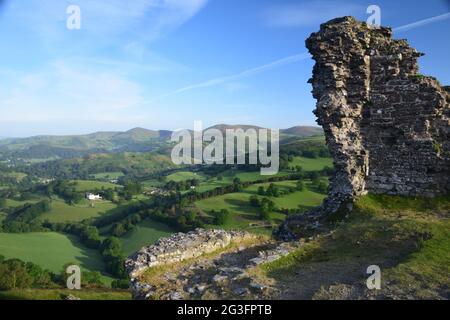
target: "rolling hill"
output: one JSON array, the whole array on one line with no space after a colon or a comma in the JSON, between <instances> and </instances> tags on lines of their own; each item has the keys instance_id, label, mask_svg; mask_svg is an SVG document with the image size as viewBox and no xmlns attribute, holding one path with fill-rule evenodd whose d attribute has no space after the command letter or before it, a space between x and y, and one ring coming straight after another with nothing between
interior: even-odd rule
<instances>
[{"instance_id":1,"label":"rolling hill","mask_svg":"<svg viewBox=\"0 0 450 320\"><path fill-rule=\"evenodd\" d=\"M87 154L96 153L121 152L127 151L142 152L155 150L165 142L170 134L165 130L160 132L141 128L135 128L125 132L98 132L85 135L51 136L38 136L26 138L9 138L0 140L0 153L4 156L27 159L32 158L42 159L51 158L70 158L83 156Z\"/></svg>"},{"instance_id":2,"label":"rolling hill","mask_svg":"<svg viewBox=\"0 0 450 320\"><path fill-rule=\"evenodd\" d=\"M219 124L217 125L215 125L208 128L205 130L212 129L217 129L221 131L221 132L225 132L225 130L230 129L234 130L239 129L247 130L249 129L253 129L257 130L259 129L263 129L262 127L251 125L242 125L238 124L238 125Z\"/></svg>"},{"instance_id":3,"label":"rolling hill","mask_svg":"<svg viewBox=\"0 0 450 320\"><path fill-rule=\"evenodd\" d=\"M284 129L280 129L280 134L289 136L304 137L309 137L314 136L323 135L323 131L321 127L307 126L295 126L290 128ZM241 129L245 130L252 129L258 130L259 129L265 129L262 127L250 125L236 125L218 124L207 129L217 129L223 132L228 129Z\"/></svg>"},{"instance_id":4,"label":"rolling hill","mask_svg":"<svg viewBox=\"0 0 450 320\"><path fill-rule=\"evenodd\" d=\"M146 142L150 140L160 138L160 132L141 128L135 128L125 132L99 132L83 135L78 135L56 136L46 135L23 138L5 138L0 142L0 146L4 147L5 146L12 150L16 149L18 150L32 146L43 145L60 148L85 149L97 148L100 149L106 149L117 148L120 144L132 142ZM166 131L163 135L167 136Z\"/></svg>"},{"instance_id":5,"label":"rolling hill","mask_svg":"<svg viewBox=\"0 0 450 320\"><path fill-rule=\"evenodd\" d=\"M295 126L290 128L281 130L282 135L283 134L290 135L300 137L306 137L322 135L324 133L323 132L322 128L318 127L308 126Z\"/></svg>"},{"instance_id":6,"label":"rolling hill","mask_svg":"<svg viewBox=\"0 0 450 320\"><path fill-rule=\"evenodd\" d=\"M60 158L64 159L82 157L89 154L104 153L137 152L149 152L164 149L170 146L170 138L173 131L167 130L151 130L143 128L135 128L124 132L109 131L99 132L83 135L66 135L60 136L44 135L25 138L4 138L0 139L0 158L43 159L56 159ZM280 130L283 139L289 138L317 136L323 133L321 128L315 127L298 126ZM220 129L224 134L226 129L261 129L261 127L249 125L235 125L219 124L209 128Z\"/></svg>"}]
</instances>

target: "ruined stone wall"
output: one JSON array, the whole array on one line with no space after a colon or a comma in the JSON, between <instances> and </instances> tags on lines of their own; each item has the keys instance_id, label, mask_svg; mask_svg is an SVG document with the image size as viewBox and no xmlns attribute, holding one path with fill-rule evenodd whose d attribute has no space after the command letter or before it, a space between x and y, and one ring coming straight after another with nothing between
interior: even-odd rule
<instances>
[{"instance_id":1,"label":"ruined stone wall","mask_svg":"<svg viewBox=\"0 0 450 320\"><path fill-rule=\"evenodd\" d=\"M125 265L127 271L133 280L146 270L153 267L162 266L187 260L199 257L216 251L225 248L233 243L236 243L255 238L252 234L242 231L209 230L197 229L188 233L178 233L166 238L161 238L154 244L143 248L126 260Z\"/></svg>"},{"instance_id":2,"label":"ruined stone wall","mask_svg":"<svg viewBox=\"0 0 450 320\"><path fill-rule=\"evenodd\" d=\"M450 192L450 96L448 87L441 87L436 79L420 75L417 60L422 54L410 47L405 40L392 40L392 31L388 28L372 29L350 17L336 19L321 25L320 31L311 35L306 44L315 61L312 80L313 95L317 100L316 115L325 132L326 140L335 163L336 173L331 180L330 191L328 202L361 195L367 192L400 195L418 195L431 196Z\"/></svg>"}]
</instances>

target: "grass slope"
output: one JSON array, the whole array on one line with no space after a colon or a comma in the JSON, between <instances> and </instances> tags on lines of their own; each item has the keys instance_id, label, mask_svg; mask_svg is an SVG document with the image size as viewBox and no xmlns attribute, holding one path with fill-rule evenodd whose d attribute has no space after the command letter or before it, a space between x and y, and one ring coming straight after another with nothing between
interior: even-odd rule
<instances>
[{"instance_id":1,"label":"grass slope","mask_svg":"<svg viewBox=\"0 0 450 320\"><path fill-rule=\"evenodd\" d=\"M0 292L0 300L62 300L69 295L73 295L83 300L131 300L131 294L127 291L119 291L99 289L81 290L77 291L62 289L25 289L21 290L16 290Z\"/></svg>"},{"instance_id":2,"label":"grass slope","mask_svg":"<svg viewBox=\"0 0 450 320\"><path fill-rule=\"evenodd\" d=\"M169 175L164 179L167 181L172 181L177 182L189 180L191 179L204 180L205 178L202 174L189 171L178 171L180 172L176 172Z\"/></svg>"},{"instance_id":3,"label":"grass slope","mask_svg":"<svg viewBox=\"0 0 450 320\"><path fill-rule=\"evenodd\" d=\"M34 199L21 201L19 200L10 199L6 199L6 203L5 207L9 208L13 208L17 207L22 206L28 203L32 204L37 202L41 200L40 198L38 199Z\"/></svg>"},{"instance_id":4,"label":"grass slope","mask_svg":"<svg viewBox=\"0 0 450 320\"><path fill-rule=\"evenodd\" d=\"M169 236L175 232L167 226L161 223L156 222L151 220L146 220L141 223L133 230L121 238L123 245L124 252L127 256L132 254L140 249L144 246L150 245L156 242L160 238Z\"/></svg>"},{"instance_id":5,"label":"grass slope","mask_svg":"<svg viewBox=\"0 0 450 320\"><path fill-rule=\"evenodd\" d=\"M217 177L200 182L199 186L196 189L197 192L203 192L207 191L212 190L218 187L221 187L233 184L233 179L238 178L243 182L250 182L269 178L266 176L262 176L259 171L249 172L244 172L233 170L229 170L221 174L222 179L220 181ZM281 172L276 175L281 176L285 176L291 173L287 172Z\"/></svg>"},{"instance_id":6,"label":"grass slope","mask_svg":"<svg viewBox=\"0 0 450 320\"><path fill-rule=\"evenodd\" d=\"M75 187L76 191L80 192L84 192L93 191L97 189L114 189L119 186L108 182L104 182L89 180L73 180L75 181L72 181L76 183Z\"/></svg>"},{"instance_id":7,"label":"grass slope","mask_svg":"<svg viewBox=\"0 0 450 320\"><path fill-rule=\"evenodd\" d=\"M332 168L333 166L333 162L331 158L317 158L313 159L313 158L298 157L294 157L293 161L291 161L289 165L292 166L300 166L302 167L304 171L318 171L324 169L325 167L329 167Z\"/></svg>"},{"instance_id":8,"label":"grass slope","mask_svg":"<svg viewBox=\"0 0 450 320\"><path fill-rule=\"evenodd\" d=\"M113 209L117 207L116 205L109 201L101 200L103 201L97 201L89 202L88 200L84 200L78 204L74 205L69 205L61 199L53 199L51 203L51 210L48 212L41 215L41 220L47 220L51 222L78 222L90 218L94 218L100 216Z\"/></svg>"},{"instance_id":9,"label":"grass slope","mask_svg":"<svg viewBox=\"0 0 450 320\"><path fill-rule=\"evenodd\" d=\"M177 168L177 166L173 164L170 157L165 155L150 153L141 153L123 152L125 153L105 154L92 154L87 157L80 159L63 160L68 166L78 165L85 170L95 173L103 173L113 168L118 171L128 171L137 172L141 175L150 174L159 171L172 168Z\"/></svg>"},{"instance_id":10,"label":"grass slope","mask_svg":"<svg viewBox=\"0 0 450 320\"><path fill-rule=\"evenodd\" d=\"M260 222L257 208L250 206L249 201L250 196L257 195L258 188L262 186L266 188L271 184L269 183L253 185L241 191L198 201L194 205L208 214L212 210L228 209L233 217L222 227L226 229L231 229L235 228L244 229L255 231L264 231L252 228L250 224ZM287 208L291 209L300 207L305 210L318 205L323 201L324 195L315 192L310 189L310 185L307 183L308 188L303 191L298 191L288 195L276 198L270 198L281 208ZM275 183L281 190L296 186L296 181L284 181ZM270 216L274 223L280 223L285 217L283 214L272 212ZM270 230L265 230L265 232L270 232Z\"/></svg>"},{"instance_id":11,"label":"grass slope","mask_svg":"<svg viewBox=\"0 0 450 320\"><path fill-rule=\"evenodd\" d=\"M114 172L106 172L98 173L93 175L94 179L101 180L109 180L118 179L124 175L122 172L118 171Z\"/></svg>"},{"instance_id":12,"label":"grass slope","mask_svg":"<svg viewBox=\"0 0 450 320\"><path fill-rule=\"evenodd\" d=\"M185 181L191 179L196 179L200 181L199 185L196 189L197 192L203 192L215 189L215 188L230 185L232 184L234 179L238 178L243 182L250 182L269 178L266 176L262 176L260 171L244 172L237 170L228 170L220 174L221 178L220 181L217 177L209 178L201 173L196 173L189 171L181 171L173 173L164 178L165 181L176 181L174 182ZM315 159L303 157L294 157L293 161L289 162L289 167L295 168L297 166L301 166L304 171L318 171L322 170L326 167L333 167L333 162L331 158L317 158ZM160 187L164 185L164 182L153 179L149 180L143 181L144 186L151 187ZM275 176L285 176L293 173L289 171L281 171Z\"/></svg>"},{"instance_id":13,"label":"grass slope","mask_svg":"<svg viewBox=\"0 0 450 320\"><path fill-rule=\"evenodd\" d=\"M72 262L78 264L81 268L92 271L102 271L104 266L98 251L88 249L82 246L75 237L52 232L46 233L37 233L15 234L0 233L0 254L8 258L16 258L35 263L46 269L56 272L60 272L65 264Z\"/></svg>"},{"instance_id":14,"label":"grass slope","mask_svg":"<svg viewBox=\"0 0 450 320\"><path fill-rule=\"evenodd\" d=\"M265 280L278 282L284 292L292 292L284 295L280 298L309 299L348 299L373 297L383 299L450 299L450 196L433 199L417 199L400 197L367 195L358 200L353 211L344 224L340 225L332 236L310 242L290 255L272 263L266 264L256 271ZM366 277L366 268L370 265L377 265L381 267L382 277L381 290L369 292L365 286Z\"/></svg>"},{"instance_id":15,"label":"grass slope","mask_svg":"<svg viewBox=\"0 0 450 320\"><path fill-rule=\"evenodd\" d=\"M8 172L3 174L4 176L16 179L17 183L18 182L22 181L26 176L27 178L27 174L20 172Z\"/></svg>"}]
</instances>

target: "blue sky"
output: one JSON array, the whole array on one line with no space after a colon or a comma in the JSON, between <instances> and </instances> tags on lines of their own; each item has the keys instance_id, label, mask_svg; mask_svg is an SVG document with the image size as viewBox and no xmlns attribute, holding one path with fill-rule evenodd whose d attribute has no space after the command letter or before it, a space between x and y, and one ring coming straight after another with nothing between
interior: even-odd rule
<instances>
[{"instance_id":1,"label":"blue sky","mask_svg":"<svg viewBox=\"0 0 450 320\"><path fill-rule=\"evenodd\" d=\"M227 0L19 0L4 0L0 8L0 136L25 136L41 134L73 134L112 130L125 130L139 126L154 129L175 129L192 127L194 120L201 120L207 126L218 123L237 123L254 124L274 128L282 128L298 125L315 125L313 112L315 102L310 94L311 88L306 82L310 78L313 63L306 51L304 41L311 33L317 31L320 23L337 16L352 15L365 22L368 16L366 9L371 4L379 5L382 11L382 25L397 27L450 12L449 1L440 0L418 1L373 1ZM448 36L450 29L450 15L430 23L423 23L394 33L396 38L407 38L412 45L427 55L421 59L421 73L436 76L443 84L450 84L450 42ZM66 29L67 8L72 3L81 8L81 30Z\"/></svg>"}]
</instances>

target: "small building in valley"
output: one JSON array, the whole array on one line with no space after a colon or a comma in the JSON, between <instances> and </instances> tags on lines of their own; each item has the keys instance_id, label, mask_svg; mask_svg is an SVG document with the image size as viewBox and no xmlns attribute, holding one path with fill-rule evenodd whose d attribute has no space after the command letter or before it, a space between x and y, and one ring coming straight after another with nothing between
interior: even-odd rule
<instances>
[{"instance_id":1,"label":"small building in valley","mask_svg":"<svg viewBox=\"0 0 450 320\"><path fill-rule=\"evenodd\" d=\"M91 201L102 200L102 197L100 195L91 193L86 193L86 199L90 200Z\"/></svg>"}]
</instances>

